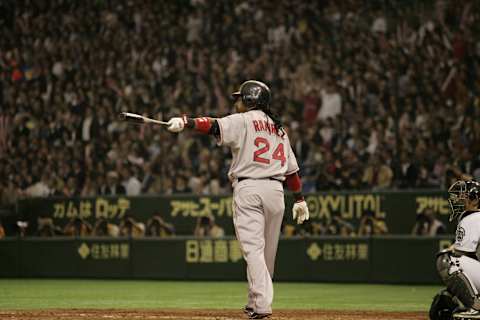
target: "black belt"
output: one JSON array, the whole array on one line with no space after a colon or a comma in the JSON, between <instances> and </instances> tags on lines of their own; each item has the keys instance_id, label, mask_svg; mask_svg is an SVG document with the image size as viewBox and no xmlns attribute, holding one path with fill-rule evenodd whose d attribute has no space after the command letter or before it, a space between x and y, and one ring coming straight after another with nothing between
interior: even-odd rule
<instances>
[{"instance_id":1,"label":"black belt","mask_svg":"<svg viewBox=\"0 0 480 320\"><path fill-rule=\"evenodd\" d=\"M268 180L277 181L283 183L283 181L271 177L267 178L260 178L256 179L256 178L243 177L239 177L238 176L237 181L240 182L244 180L250 179L255 180Z\"/></svg>"}]
</instances>

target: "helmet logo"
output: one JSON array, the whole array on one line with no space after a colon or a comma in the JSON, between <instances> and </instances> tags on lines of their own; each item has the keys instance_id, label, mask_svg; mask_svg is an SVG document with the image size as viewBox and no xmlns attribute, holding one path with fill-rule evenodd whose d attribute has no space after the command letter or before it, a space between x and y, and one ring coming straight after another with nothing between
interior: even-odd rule
<instances>
[{"instance_id":1,"label":"helmet logo","mask_svg":"<svg viewBox=\"0 0 480 320\"><path fill-rule=\"evenodd\" d=\"M456 231L456 241L458 242L462 242L464 238L465 234L465 229L462 227L458 227Z\"/></svg>"},{"instance_id":2,"label":"helmet logo","mask_svg":"<svg viewBox=\"0 0 480 320\"><path fill-rule=\"evenodd\" d=\"M259 87L255 87L251 89L251 92L252 98L257 99L259 98L261 92L261 88Z\"/></svg>"}]
</instances>

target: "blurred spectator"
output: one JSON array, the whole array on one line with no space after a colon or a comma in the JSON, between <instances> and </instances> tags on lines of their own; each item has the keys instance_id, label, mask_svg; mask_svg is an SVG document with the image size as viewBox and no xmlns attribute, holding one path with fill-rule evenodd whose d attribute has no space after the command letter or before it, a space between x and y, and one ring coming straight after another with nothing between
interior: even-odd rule
<instances>
[{"instance_id":1,"label":"blurred spectator","mask_svg":"<svg viewBox=\"0 0 480 320\"><path fill-rule=\"evenodd\" d=\"M114 223L108 222L106 218L100 217L102 218L98 218L93 229L92 235L95 236L103 236L114 237L118 237L120 233L120 229L119 226L115 225Z\"/></svg>"},{"instance_id":2,"label":"blurred spectator","mask_svg":"<svg viewBox=\"0 0 480 320\"><path fill-rule=\"evenodd\" d=\"M339 93L336 89L336 87L332 80L327 82L327 84L324 90L322 90L321 95L322 104L320 110L318 114L318 120L326 120L329 118L334 118L340 114L342 110L342 101L341 97Z\"/></svg>"},{"instance_id":3,"label":"blurred spectator","mask_svg":"<svg viewBox=\"0 0 480 320\"><path fill-rule=\"evenodd\" d=\"M136 168L137 167L131 166L124 166L121 172L122 178L123 179L122 184L125 189L126 195L128 196L132 196L139 195L141 191L142 184L137 177Z\"/></svg>"},{"instance_id":4,"label":"blurred spectator","mask_svg":"<svg viewBox=\"0 0 480 320\"><path fill-rule=\"evenodd\" d=\"M64 180L59 177L57 177L53 176L52 178L51 176L51 181L52 181L50 186L51 188L51 196L67 196L65 193L65 185Z\"/></svg>"},{"instance_id":5,"label":"blurred spectator","mask_svg":"<svg viewBox=\"0 0 480 320\"><path fill-rule=\"evenodd\" d=\"M47 197L51 194L51 190L49 184L49 173L45 172L43 172L39 181L36 182L30 186L25 189L25 193L27 196L34 197Z\"/></svg>"},{"instance_id":6,"label":"blurred spectator","mask_svg":"<svg viewBox=\"0 0 480 320\"><path fill-rule=\"evenodd\" d=\"M282 224L282 236L286 237L297 236L307 237L312 236L318 236L327 234L327 228L322 222L310 220L305 221L302 225L297 225L286 223Z\"/></svg>"},{"instance_id":7,"label":"blurred spectator","mask_svg":"<svg viewBox=\"0 0 480 320\"><path fill-rule=\"evenodd\" d=\"M77 179L76 176L71 176L67 178L67 181L63 188L62 192L63 196L69 197L78 196L81 194L81 190L79 188L79 184Z\"/></svg>"},{"instance_id":8,"label":"blurred spectator","mask_svg":"<svg viewBox=\"0 0 480 320\"><path fill-rule=\"evenodd\" d=\"M16 227L17 233L16 233L18 237L22 237L22 238L26 236L27 234L27 230L29 225L28 221L24 221L20 220L16 222Z\"/></svg>"},{"instance_id":9,"label":"blurred spectator","mask_svg":"<svg viewBox=\"0 0 480 320\"><path fill-rule=\"evenodd\" d=\"M355 236L355 229L353 225L340 217L339 215L333 215L331 218L326 221L325 229L324 231L326 235L346 236L347 237L351 236Z\"/></svg>"},{"instance_id":10,"label":"blurred spectator","mask_svg":"<svg viewBox=\"0 0 480 320\"><path fill-rule=\"evenodd\" d=\"M79 217L74 217L76 218L73 218L65 225L63 233L67 236L71 236L80 237L87 236L91 235L92 231L92 228L90 224L85 220Z\"/></svg>"},{"instance_id":11,"label":"blurred spectator","mask_svg":"<svg viewBox=\"0 0 480 320\"><path fill-rule=\"evenodd\" d=\"M285 220L282 225L282 230L281 232L282 236L287 237L291 237L297 235L297 232L295 224L285 223ZM310 220L308 220L304 222L308 222ZM305 233L307 233L306 231Z\"/></svg>"},{"instance_id":12,"label":"blurred spectator","mask_svg":"<svg viewBox=\"0 0 480 320\"><path fill-rule=\"evenodd\" d=\"M331 219L333 220L333 224L336 225L336 229L339 230L337 234L341 236L348 237L355 236L356 234L354 226L350 223L343 219L339 216L335 216Z\"/></svg>"},{"instance_id":13,"label":"blurred spectator","mask_svg":"<svg viewBox=\"0 0 480 320\"><path fill-rule=\"evenodd\" d=\"M0 209L3 209L12 212L15 210L16 202L18 198L22 195L22 192L16 187L14 182L10 179L7 181L0 181Z\"/></svg>"},{"instance_id":14,"label":"blurred spectator","mask_svg":"<svg viewBox=\"0 0 480 320\"><path fill-rule=\"evenodd\" d=\"M85 197L92 197L97 195L97 187L93 179L87 177L82 189L80 192L80 196Z\"/></svg>"},{"instance_id":15,"label":"blurred spectator","mask_svg":"<svg viewBox=\"0 0 480 320\"><path fill-rule=\"evenodd\" d=\"M148 236L159 237L170 237L175 235L175 229L173 225L173 224L165 222L159 213L155 213L148 221L146 227L146 235Z\"/></svg>"},{"instance_id":16,"label":"blurred spectator","mask_svg":"<svg viewBox=\"0 0 480 320\"><path fill-rule=\"evenodd\" d=\"M214 217L209 215L210 216L206 216L198 217L194 232L194 236L199 237L208 237L219 238L224 236L225 234L224 229L215 223L215 221Z\"/></svg>"},{"instance_id":17,"label":"blurred spectator","mask_svg":"<svg viewBox=\"0 0 480 320\"><path fill-rule=\"evenodd\" d=\"M125 187L121 184L119 182L119 177L118 173L114 171L111 171L107 173L107 179L106 185L101 186L100 190L100 194L103 195L125 195L126 193Z\"/></svg>"},{"instance_id":18,"label":"blurred spectator","mask_svg":"<svg viewBox=\"0 0 480 320\"><path fill-rule=\"evenodd\" d=\"M187 193L191 193L193 191L188 187L187 182L187 180L181 175L175 177L175 185L174 192L177 194Z\"/></svg>"},{"instance_id":19,"label":"blurred spectator","mask_svg":"<svg viewBox=\"0 0 480 320\"><path fill-rule=\"evenodd\" d=\"M57 235L60 235L65 234L64 233L61 228L57 226L53 223L53 219L48 217L38 217L37 220L37 227L36 236L43 237L53 237ZM19 228L19 230L21 233L23 228Z\"/></svg>"},{"instance_id":20,"label":"blurred spectator","mask_svg":"<svg viewBox=\"0 0 480 320\"><path fill-rule=\"evenodd\" d=\"M421 213L417 215L416 220L411 232L412 235L425 236L432 236L444 234L446 233L446 228L444 224L437 218L433 208L428 207Z\"/></svg>"},{"instance_id":21,"label":"blurred spectator","mask_svg":"<svg viewBox=\"0 0 480 320\"><path fill-rule=\"evenodd\" d=\"M359 225L358 232L358 236L362 236L381 235L388 233L388 229L386 224L384 220L376 217L372 210L365 211L360 220Z\"/></svg>"},{"instance_id":22,"label":"blurred spectator","mask_svg":"<svg viewBox=\"0 0 480 320\"><path fill-rule=\"evenodd\" d=\"M363 184L374 189L385 189L389 188L392 184L393 178L393 172L389 166L381 162L378 155L372 155L369 160L369 162L364 172L362 180Z\"/></svg>"},{"instance_id":23,"label":"blurred spectator","mask_svg":"<svg viewBox=\"0 0 480 320\"><path fill-rule=\"evenodd\" d=\"M120 236L137 238L139 237L143 237L145 234L145 224L141 222L137 222L134 218L129 215L125 215L122 219L119 226L120 230Z\"/></svg>"}]
</instances>

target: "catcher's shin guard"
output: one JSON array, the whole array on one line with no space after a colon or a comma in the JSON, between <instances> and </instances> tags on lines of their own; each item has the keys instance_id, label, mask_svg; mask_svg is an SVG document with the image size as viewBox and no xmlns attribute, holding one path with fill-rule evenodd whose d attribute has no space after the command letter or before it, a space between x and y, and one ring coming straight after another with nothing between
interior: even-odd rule
<instances>
[{"instance_id":1,"label":"catcher's shin guard","mask_svg":"<svg viewBox=\"0 0 480 320\"><path fill-rule=\"evenodd\" d=\"M479 295L477 290L467 275L460 270L459 270L452 273L448 278L446 282L448 290L459 299L465 307L480 310L480 302Z\"/></svg>"}]
</instances>

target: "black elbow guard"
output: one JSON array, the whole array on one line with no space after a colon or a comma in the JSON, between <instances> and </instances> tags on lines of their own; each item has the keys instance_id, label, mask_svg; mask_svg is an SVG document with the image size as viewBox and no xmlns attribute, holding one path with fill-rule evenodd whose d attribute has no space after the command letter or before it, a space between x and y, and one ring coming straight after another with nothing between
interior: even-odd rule
<instances>
[{"instance_id":1,"label":"black elbow guard","mask_svg":"<svg viewBox=\"0 0 480 320\"><path fill-rule=\"evenodd\" d=\"M209 134L215 136L217 138L221 137L220 136L220 129L217 121L215 120L214 120L212 125L208 133Z\"/></svg>"}]
</instances>

